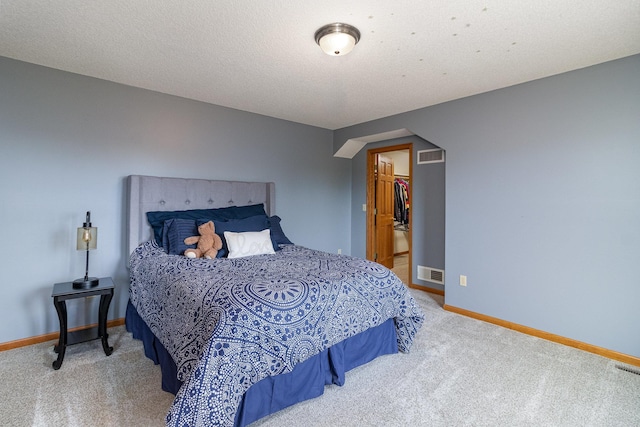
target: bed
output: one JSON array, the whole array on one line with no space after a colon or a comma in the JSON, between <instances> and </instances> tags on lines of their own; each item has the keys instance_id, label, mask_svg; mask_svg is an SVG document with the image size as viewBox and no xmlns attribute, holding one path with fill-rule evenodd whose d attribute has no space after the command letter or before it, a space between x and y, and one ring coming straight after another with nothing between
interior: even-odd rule
<instances>
[{"instance_id":1,"label":"bed","mask_svg":"<svg viewBox=\"0 0 640 427\"><path fill-rule=\"evenodd\" d=\"M275 210L275 184L265 183L155 177L132 175L127 178L127 252L130 256L130 298L127 306L126 325L134 337L143 340L145 354L162 368L162 389L177 395L165 419L169 426L242 426L301 401L321 395L326 384L342 385L347 371L383 355L408 351L425 317L403 283L389 270L376 263L348 256L331 254L296 245L287 238ZM179 253L178 241L192 227L211 219L226 242L219 259L190 259Z\"/></svg>"}]
</instances>

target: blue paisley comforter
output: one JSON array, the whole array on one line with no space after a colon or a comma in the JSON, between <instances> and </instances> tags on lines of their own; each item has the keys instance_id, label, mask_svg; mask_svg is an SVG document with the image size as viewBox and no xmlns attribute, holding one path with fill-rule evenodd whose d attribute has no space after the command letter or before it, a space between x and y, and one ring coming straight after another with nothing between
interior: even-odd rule
<instances>
[{"instance_id":1,"label":"blue paisley comforter","mask_svg":"<svg viewBox=\"0 0 640 427\"><path fill-rule=\"evenodd\" d=\"M263 255L233 259L190 259L182 256L168 255L152 241L139 246L131 255L131 279L130 300L148 326L172 356L177 366L179 379L184 382L167 416L167 424L173 426L232 425L240 399L249 387L264 378L288 372L297 364L333 345L391 318L395 321L399 349L407 353L425 317L403 283L392 272L376 263L347 256L335 255L289 244L274 255Z\"/></svg>"}]
</instances>

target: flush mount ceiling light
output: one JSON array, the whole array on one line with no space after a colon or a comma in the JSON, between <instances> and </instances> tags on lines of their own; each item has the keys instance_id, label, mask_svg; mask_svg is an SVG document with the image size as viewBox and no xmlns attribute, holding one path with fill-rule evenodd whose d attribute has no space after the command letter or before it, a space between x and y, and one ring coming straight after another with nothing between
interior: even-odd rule
<instances>
[{"instance_id":1,"label":"flush mount ceiling light","mask_svg":"<svg viewBox=\"0 0 640 427\"><path fill-rule=\"evenodd\" d=\"M349 53L358 42L360 38L360 33L358 29L348 24L340 23L333 23L324 26L317 30L315 34L315 40L316 42L326 54L333 56L341 56Z\"/></svg>"}]
</instances>

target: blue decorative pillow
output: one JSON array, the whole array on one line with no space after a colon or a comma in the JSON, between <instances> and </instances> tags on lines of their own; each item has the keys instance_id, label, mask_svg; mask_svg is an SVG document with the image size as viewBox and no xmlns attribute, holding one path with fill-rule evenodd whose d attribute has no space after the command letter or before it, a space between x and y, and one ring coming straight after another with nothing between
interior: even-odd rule
<instances>
[{"instance_id":1,"label":"blue decorative pillow","mask_svg":"<svg viewBox=\"0 0 640 427\"><path fill-rule=\"evenodd\" d=\"M155 240L158 244L162 244L162 234L165 221L171 219L188 219L195 220L204 219L207 221L223 221L231 219L242 219L259 215L266 215L263 204L256 204L245 206L235 206L213 209L198 209L178 211L151 211L146 214L149 223L153 229L153 235Z\"/></svg>"},{"instance_id":2,"label":"blue decorative pillow","mask_svg":"<svg viewBox=\"0 0 640 427\"><path fill-rule=\"evenodd\" d=\"M287 237L284 233L280 225L281 219L278 215L269 217L269 222L271 233L271 238L274 248L277 251L282 249L278 246L281 244L294 244Z\"/></svg>"},{"instance_id":3,"label":"blue decorative pillow","mask_svg":"<svg viewBox=\"0 0 640 427\"><path fill-rule=\"evenodd\" d=\"M266 212L262 203L258 204L243 206L236 206L229 208L225 208L225 214L230 215L229 219L243 219L252 217L257 216L267 216Z\"/></svg>"},{"instance_id":4,"label":"blue decorative pillow","mask_svg":"<svg viewBox=\"0 0 640 427\"><path fill-rule=\"evenodd\" d=\"M224 231L236 232L261 231L269 228L269 224L268 217L266 215L259 215L241 219L230 219L226 221L218 221L214 220L215 232L221 237L223 245L222 249L218 251L217 258L226 257L228 253L228 247L224 235Z\"/></svg>"},{"instance_id":5,"label":"blue decorative pillow","mask_svg":"<svg viewBox=\"0 0 640 427\"><path fill-rule=\"evenodd\" d=\"M191 248L196 248L195 244L191 245L187 245L183 242L185 238L193 236L198 236L199 234L196 224L196 220L189 219L174 218L164 221L164 224L162 234L162 245L166 252L171 255L183 255L185 250Z\"/></svg>"},{"instance_id":6,"label":"blue decorative pillow","mask_svg":"<svg viewBox=\"0 0 640 427\"><path fill-rule=\"evenodd\" d=\"M172 219L189 219L194 221L201 218L207 218L212 215L214 210L210 209L195 209L197 210L175 211L157 211L147 212L147 218L149 223L153 229L155 241L159 244L163 244L162 238L163 236L163 230L165 221ZM224 217L219 218L224 220Z\"/></svg>"}]
</instances>

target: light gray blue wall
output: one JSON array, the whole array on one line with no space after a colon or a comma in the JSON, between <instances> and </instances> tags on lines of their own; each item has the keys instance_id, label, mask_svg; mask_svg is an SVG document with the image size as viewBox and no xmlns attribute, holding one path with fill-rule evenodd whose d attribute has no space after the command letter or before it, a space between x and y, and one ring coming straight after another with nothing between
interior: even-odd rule
<instances>
[{"instance_id":1,"label":"light gray blue wall","mask_svg":"<svg viewBox=\"0 0 640 427\"><path fill-rule=\"evenodd\" d=\"M417 151L437 148L435 145L417 136L413 136L372 143L367 145L352 158L352 193L351 222L352 236L351 249L353 255L364 258L366 254L366 212L362 211L362 205L366 203L366 182L367 150L409 143L413 144L413 159L412 180L410 184L412 188L412 197L410 201L412 239L412 284L439 290L444 289L442 285L417 279L417 265L440 269L445 269L445 163L424 164L416 165Z\"/></svg>"},{"instance_id":2,"label":"light gray blue wall","mask_svg":"<svg viewBox=\"0 0 640 427\"><path fill-rule=\"evenodd\" d=\"M0 343L59 330L51 295L52 284L84 275L84 253L75 251L74 230L82 224L86 210L91 210L93 223L99 228L98 250L91 253L90 271L92 275L113 276L117 283L116 297L109 312L110 319L123 317L128 293L128 281L124 252L125 202L124 179L130 174L276 182L276 210L283 219L284 230L295 243L333 252L340 248L346 253L350 253L350 162L333 157L331 131L143 90L7 59L0 58L0 221L3 230L0 248ZM69 326L83 325L97 321L95 302L69 301Z\"/></svg>"},{"instance_id":3,"label":"light gray blue wall","mask_svg":"<svg viewBox=\"0 0 640 427\"><path fill-rule=\"evenodd\" d=\"M402 128L406 128L446 150L446 300L447 304L531 327L605 348L640 357L640 341L638 337L640 289L637 270L640 255L640 55L627 58L339 130L334 133L334 151L348 139ZM458 286L459 275L468 275L468 287ZM365 238L354 231L353 243Z\"/></svg>"},{"instance_id":4,"label":"light gray blue wall","mask_svg":"<svg viewBox=\"0 0 640 427\"><path fill-rule=\"evenodd\" d=\"M406 128L446 150L446 303L452 305L640 357L640 340L636 338L640 315L640 288L635 272L640 246L640 77L640 55L339 130L330 131L187 100L0 58L0 221L4 230L0 256L0 343L57 330L57 319L51 300L51 284L83 275L84 255L74 250L73 234L89 208L100 231L99 249L91 255L92 274L114 276L119 285L109 318L122 318L127 297L124 249L124 178L130 174L276 181L277 205L287 232L296 243L325 250L349 252L352 240L355 254L365 238L363 232L351 229L352 199L351 160L332 158L334 151L348 138ZM95 322L94 306L70 303L71 326ZM457 285L459 274L468 275L468 287Z\"/></svg>"}]
</instances>

